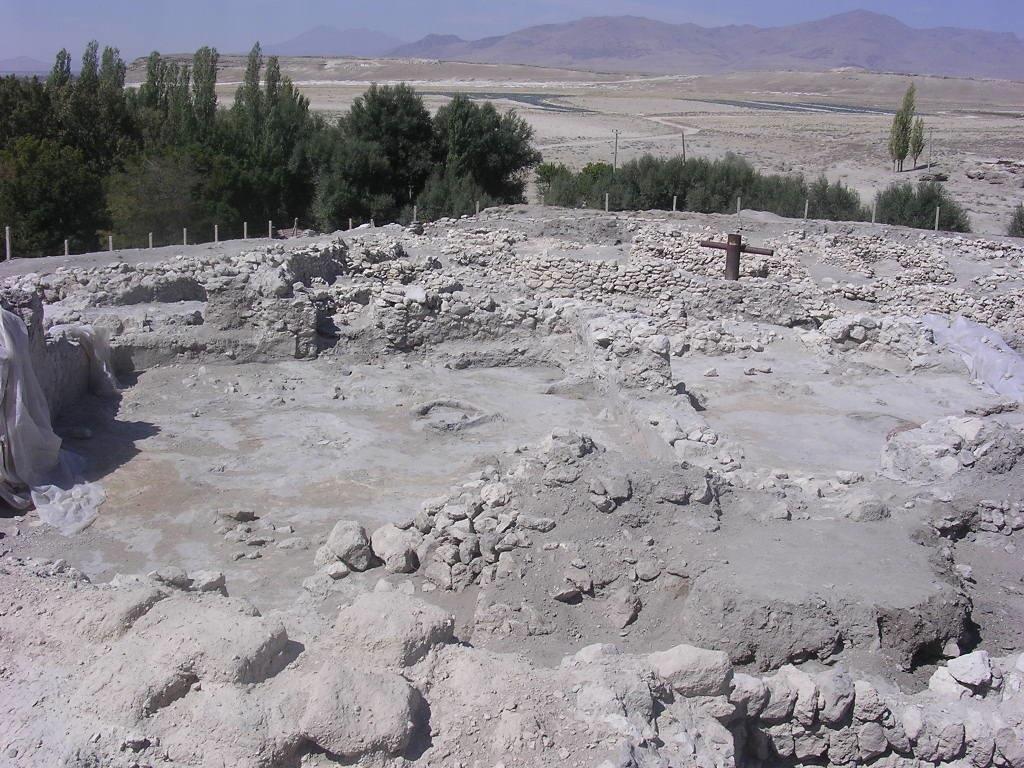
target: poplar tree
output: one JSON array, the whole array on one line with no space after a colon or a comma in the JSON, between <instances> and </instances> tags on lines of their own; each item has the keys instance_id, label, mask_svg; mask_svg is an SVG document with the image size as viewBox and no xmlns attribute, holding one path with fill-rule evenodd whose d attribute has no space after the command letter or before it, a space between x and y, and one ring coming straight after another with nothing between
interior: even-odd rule
<instances>
[{"instance_id":1,"label":"poplar tree","mask_svg":"<svg viewBox=\"0 0 1024 768\"><path fill-rule=\"evenodd\" d=\"M888 149L896 171L901 173L904 168L904 163L910 151L914 117L916 112L916 86L912 83L906 91L902 101L901 107L894 117L890 133Z\"/></svg>"},{"instance_id":2,"label":"poplar tree","mask_svg":"<svg viewBox=\"0 0 1024 768\"><path fill-rule=\"evenodd\" d=\"M925 148L925 143L924 122L922 118L917 118L914 123L909 144L909 153L912 158L914 167L917 167L918 160L923 153Z\"/></svg>"}]
</instances>

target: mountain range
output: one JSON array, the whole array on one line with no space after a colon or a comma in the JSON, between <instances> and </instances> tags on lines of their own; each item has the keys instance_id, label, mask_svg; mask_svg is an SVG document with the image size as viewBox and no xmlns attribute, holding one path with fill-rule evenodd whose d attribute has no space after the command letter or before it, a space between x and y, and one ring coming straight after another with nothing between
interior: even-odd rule
<instances>
[{"instance_id":1,"label":"mountain range","mask_svg":"<svg viewBox=\"0 0 1024 768\"><path fill-rule=\"evenodd\" d=\"M21 75L44 74L48 73L51 69L51 65L28 57L21 56L13 58L0 59L0 75L10 74Z\"/></svg>"},{"instance_id":2,"label":"mountain range","mask_svg":"<svg viewBox=\"0 0 1024 768\"><path fill-rule=\"evenodd\" d=\"M486 63L519 64L623 72L662 74L713 74L733 71L784 70L817 71L841 68L856 68L875 71L1024 80L1024 42L1012 33L943 27L927 29L913 28L890 16L866 11L853 11L814 21L777 27L738 25L709 28L690 23L674 24L635 16L589 17L565 23L533 26L507 34L470 41L456 36L432 34L412 43L398 44L389 36L364 30L339 31L321 26L267 51L290 55L335 55L434 59Z\"/></svg>"}]
</instances>

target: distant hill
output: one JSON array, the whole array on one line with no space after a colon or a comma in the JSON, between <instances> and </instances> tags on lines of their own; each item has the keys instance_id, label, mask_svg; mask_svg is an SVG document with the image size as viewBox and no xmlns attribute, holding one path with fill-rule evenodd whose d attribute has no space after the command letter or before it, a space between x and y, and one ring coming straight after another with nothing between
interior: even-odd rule
<instances>
[{"instance_id":1,"label":"distant hill","mask_svg":"<svg viewBox=\"0 0 1024 768\"><path fill-rule=\"evenodd\" d=\"M573 22L530 27L509 34L477 40L464 40L452 35L432 35L390 51L390 56L491 63L508 63L632 72L697 74L760 70L823 70L850 67L877 71L1024 80L1024 44L1015 34L952 28L915 29L887 15L863 11L854 11L811 22L766 29L750 25L707 28L692 24L672 24L634 16L585 18Z\"/></svg>"},{"instance_id":2,"label":"distant hill","mask_svg":"<svg viewBox=\"0 0 1024 768\"><path fill-rule=\"evenodd\" d=\"M15 74L20 75L47 74L50 70L52 66L43 62L27 57L22 56L14 58L0 59L0 74Z\"/></svg>"},{"instance_id":3,"label":"distant hill","mask_svg":"<svg viewBox=\"0 0 1024 768\"><path fill-rule=\"evenodd\" d=\"M342 30L328 26L318 26L284 42L266 46L266 53L281 56L334 56L377 57L382 56L404 43L402 40L377 31L366 29L350 29Z\"/></svg>"}]
</instances>

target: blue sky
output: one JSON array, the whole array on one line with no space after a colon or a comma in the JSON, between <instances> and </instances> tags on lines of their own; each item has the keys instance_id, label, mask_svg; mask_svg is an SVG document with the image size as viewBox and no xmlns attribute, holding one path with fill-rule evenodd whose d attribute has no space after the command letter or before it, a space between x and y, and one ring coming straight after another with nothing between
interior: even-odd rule
<instances>
[{"instance_id":1,"label":"blue sky","mask_svg":"<svg viewBox=\"0 0 1024 768\"><path fill-rule=\"evenodd\" d=\"M118 46L127 58L156 49L166 52L189 51L208 43L225 52L245 51L257 38L265 43L277 43L316 25L375 28L411 41L431 32L452 33L471 38L499 34L532 24L565 21L583 16L631 14L675 22L691 21L702 24L748 23L767 26L803 21L859 8L888 13L915 27L958 26L1013 32L1024 39L1024 0L804 0L622 0L353 0L212 0L0 0L0 59L24 55L48 61L62 45L77 53L90 38Z\"/></svg>"}]
</instances>

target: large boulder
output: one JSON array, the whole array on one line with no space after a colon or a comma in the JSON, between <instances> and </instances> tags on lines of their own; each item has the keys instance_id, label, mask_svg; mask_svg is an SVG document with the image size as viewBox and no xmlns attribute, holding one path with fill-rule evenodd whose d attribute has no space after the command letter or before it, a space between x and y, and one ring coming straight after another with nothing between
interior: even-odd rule
<instances>
[{"instance_id":1,"label":"large boulder","mask_svg":"<svg viewBox=\"0 0 1024 768\"><path fill-rule=\"evenodd\" d=\"M360 596L351 604L342 608L335 623L335 637L338 647L351 651L362 652L372 655L374 661L385 666L405 667L414 664L421 659L434 647L451 641L454 629L454 618L442 609L398 592L370 592Z\"/></svg>"},{"instance_id":2,"label":"large boulder","mask_svg":"<svg viewBox=\"0 0 1024 768\"><path fill-rule=\"evenodd\" d=\"M325 544L326 548L353 570L364 571L372 567L376 562L369 538L363 526L353 521L342 520L338 522L331 531Z\"/></svg>"},{"instance_id":3,"label":"large boulder","mask_svg":"<svg viewBox=\"0 0 1024 768\"><path fill-rule=\"evenodd\" d=\"M411 573L416 571L419 566L417 549L423 539L423 535L414 529L403 530L392 524L385 524L372 533L371 542L373 552L384 564L385 569L392 573Z\"/></svg>"},{"instance_id":4,"label":"large boulder","mask_svg":"<svg viewBox=\"0 0 1024 768\"><path fill-rule=\"evenodd\" d=\"M328 662L311 681L310 696L300 725L301 735L326 752L346 760L356 760L373 753L400 755L409 744L416 718L417 695L408 683L396 674L385 672L361 672Z\"/></svg>"},{"instance_id":5,"label":"large boulder","mask_svg":"<svg viewBox=\"0 0 1024 768\"><path fill-rule=\"evenodd\" d=\"M699 696L715 696L728 694L733 673L731 661L726 653L719 651L713 651L682 644L668 650L650 654L648 659L655 674L669 685L676 694L686 697Z\"/></svg>"}]
</instances>

